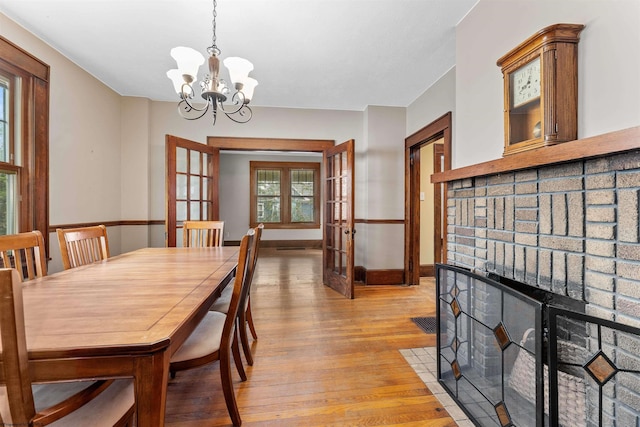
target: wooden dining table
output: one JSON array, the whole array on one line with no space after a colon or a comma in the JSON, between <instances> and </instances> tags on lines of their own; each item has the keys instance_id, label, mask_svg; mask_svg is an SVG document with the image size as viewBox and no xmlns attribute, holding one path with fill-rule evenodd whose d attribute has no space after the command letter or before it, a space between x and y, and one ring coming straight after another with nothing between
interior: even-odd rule
<instances>
[{"instance_id":1,"label":"wooden dining table","mask_svg":"<svg viewBox=\"0 0 640 427\"><path fill-rule=\"evenodd\" d=\"M222 287L232 279L237 264L238 247L214 248L145 248L113 257L101 262L64 271L24 283L23 294L27 343L32 381L58 381L80 379L134 377L138 427L159 427L164 425L169 363L171 357L203 318Z\"/></svg>"}]
</instances>

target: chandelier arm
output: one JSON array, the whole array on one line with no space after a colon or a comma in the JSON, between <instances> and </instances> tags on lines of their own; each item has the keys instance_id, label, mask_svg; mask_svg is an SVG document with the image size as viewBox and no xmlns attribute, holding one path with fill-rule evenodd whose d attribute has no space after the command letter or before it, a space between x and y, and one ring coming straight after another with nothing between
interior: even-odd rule
<instances>
[{"instance_id":1,"label":"chandelier arm","mask_svg":"<svg viewBox=\"0 0 640 427\"><path fill-rule=\"evenodd\" d=\"M231 120L237 123L242 124L246 123L251 120L252 116L252 110L247 104L243 104L241 108L234 113L229 113L225 112L225 115ZM235 118L240 116L240 119Z\"/></svg>"},{"instance_id":2,"label":"chandelier arm","mask_svg":"<svg viewBox=\"0 0 640 427\"><path fill-rule=\"evenodd\" d=\"M224 111L226 115L239 113L247 105L245 102L245 95L240 91L238 91L233 94L232 99L233 103L227 105L234 108L227 109L223 103L220 103L220 107L222 111Z\"/></svg>"},{"instance_id":3,"label":"chandelier arm","mask_svg":"<svg viewBox=\"0 0 640 427\"><path fill-rule=\"evenodd\" d=\"M198 108L189 103L187 99L182 99L177 105L178 112L183 119L191 120L195 120L199 119L205 115L209 109L209 104L208 102L204 108ZM192 111L200 112L202 114L194 114L193 116L189 115Z\"/></svg>"}]
</instances>

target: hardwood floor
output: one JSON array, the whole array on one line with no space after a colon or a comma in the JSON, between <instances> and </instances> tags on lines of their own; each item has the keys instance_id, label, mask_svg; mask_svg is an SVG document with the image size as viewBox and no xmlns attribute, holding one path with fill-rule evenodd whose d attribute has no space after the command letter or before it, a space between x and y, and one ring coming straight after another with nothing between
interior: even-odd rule
<instances>
[{"instance_id":1,"label":"hardwood floor","mask_svg":"<svg viewBox=\"0 0 640 427\"><path fill-rule=\"evenodd\" d=\"M435 315L435 286L433 282L413 287L391 286L357 286L354 300L348 300L322 284L321 251L261 249L252 292L252 309L259 339L253 343L255 366L246 366L248 381L241 383L235 375L236 395L244 426L378 426L383 425L428 426L455 426L455 423L397 350L435 345L435 335L426 335L411 321L411 317ZM166 417L168 426L176 427L231 426L221 390L218 363L201 368L182 372L169 382Z\"/></svg>"}]
</instances>

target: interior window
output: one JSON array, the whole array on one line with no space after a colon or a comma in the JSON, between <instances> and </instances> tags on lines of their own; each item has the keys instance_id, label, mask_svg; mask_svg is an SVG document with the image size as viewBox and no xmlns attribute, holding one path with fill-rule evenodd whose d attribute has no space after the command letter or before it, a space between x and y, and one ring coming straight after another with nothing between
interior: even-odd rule
<instances>
[{"instance_id":1,"label":"interior window","mask_svg":"<svg viewBox=\"0 0 640 427\"><path fill-rule=\"evenodd\" d=\"M268 228L319 228L320 168L320 163L294 162L264 162L250 161L251 185L250 191L251 203L250 221L252 226L262 223Z\"/></svg>"}]
</instances>

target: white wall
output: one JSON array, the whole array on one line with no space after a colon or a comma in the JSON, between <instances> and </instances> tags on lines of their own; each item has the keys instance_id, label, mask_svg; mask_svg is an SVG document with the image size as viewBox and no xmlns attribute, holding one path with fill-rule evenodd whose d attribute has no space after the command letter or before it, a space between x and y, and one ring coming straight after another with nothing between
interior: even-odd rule
<instances>
[{"instance_id":1,"label":"white wall","mask_svg":"<svg viewBox=\"0 0 640 427\"><path fill-rule=\"evenodd\" d=\"M452 111L452 121L455 121L455 115L456 72L454 66L422 94L416 98L416 100L407 107L406 118L406 136L411 135L448 112ZM452 131L452 140L456 137Z\"/></svg>"},{"instance_id":2,"label":"white wall","mask_svg":"<svg viewBox=\"0 0 640 427\"><path fill-rule=\"evenodd\" d=\"M404 138L406 130L406 108L370 106L365 110L364 133L364 150L362 144L356 151L356 218L375 220L404 219ZM400 224L361 224L356 224L355 247L355 263L370 270L383 269L402 269L404 260L404 226Z\"/></svg>"},{"instance_id":3,"label":"white wall","mask_svg":"<svg viewBox=\"0 0 640 427\"><path fill-rule=\"evenodd\" d=\"M501 158L504 146L503 121L503 96L502 75L496 63L498 59L527 38L546 26L561 22L584 24L578 49L579 100L578 123L578 139L639 125L640 119L640 0L561 0L551 1L529 0L481 0L456 28L456 115L455 126L456 136L453 148L453 168Z\"/></svg>"}]
</instances>

